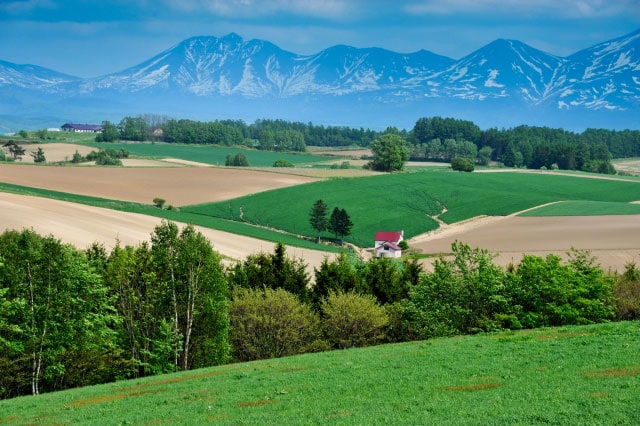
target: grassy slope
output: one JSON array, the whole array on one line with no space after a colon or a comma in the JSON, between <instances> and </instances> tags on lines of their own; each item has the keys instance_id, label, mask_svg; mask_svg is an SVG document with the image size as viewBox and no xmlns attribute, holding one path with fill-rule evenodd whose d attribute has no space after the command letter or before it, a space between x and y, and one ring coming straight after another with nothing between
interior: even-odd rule
<instances>
[{"instance_id":1,"label":"grassy slope","mask_svg":"<svg viewBox=\"0 0 640 426\"><path fill-rule=\"evenodd\" d=\"M232 365L41 395L0 401L0 424L202 424L214 422L221 424L464 424L484 425L488 424L629 425L640 419L640 405L636 402L640 388L640 322L623 322L587 326L556 328L431 340L323 353Z\"/></svg>"},{"instance_id":2,"label":"grassy slope","mask_svg":"<svg viewBox=\"0 0 640 426\"><path fill-rule=\"evenodd\" d=\"M311 236L315 234L308 223L308 214L315 200L323 199L332 211L335 206L346 209L354 225L350 235L346 240L362 247L371 245L374 232L378 230L404 230L407 238L438 228L436 223L429 215L438 215L445 206L448 211L439 217L449 224L481 215L506 215L546 203L563 200L593 201L615 203L626 203L640 199L640 182L593 179L551 174L536 174L512 172L492 173L460 173L444 171L423 171L419 172L346 179L336 179L274 190L223 202L184 207L183 211L236 220L231 211L236 215L242 205L246 221Z\"/></svg>"}]
</instances>

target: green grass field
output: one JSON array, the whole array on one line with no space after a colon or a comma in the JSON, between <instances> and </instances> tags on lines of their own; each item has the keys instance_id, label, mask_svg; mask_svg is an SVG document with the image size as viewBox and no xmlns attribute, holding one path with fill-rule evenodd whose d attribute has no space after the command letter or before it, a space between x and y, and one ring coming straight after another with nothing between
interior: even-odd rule
<instances>
[{"instance_id":1,"label":"green grass field","mask_svg":"<svg viewBox=\"0 0 640 426\"><path fill-rule=\"evenodd\" d=\"M640 183L635 181L602 180L550 174L536 174L512 172L490 173L459 173L443 170L433 170L407 173L322 181L265 192L223 202L184 207L182 210L203 215L236 220L241 206L245 221L310 236L315 234L309 225L308 216L312 205L318 199L323 199L331 211L335 207L345 208L354 225L346 240L362 247L370 247L375 232L379 230L405 231L405 239L437 228L437 222L430 217L448 209L440 218L449 224L481 215L507 215L553 201L579 201L616 203L621 204L640 199Z\"/></svg>"},{"instance_id":2,"label":"green grass field","mask_svg":"<svg viewBox=\"0 0 640 426\"><path fill-rule=\"evenodd\" d=\"M233 156L241 152L246 156L250 166L257 167L271 167L277 159L287 160L297 166L308 165L319 162L330 160L336 158L303 153L285 153L253 150L241 148L224 147L209 145L196 145L153 143L99 143L91 142L84 144L97 149L125 149L133 156L152 158L176 158L214 165L224 166L227 155Z\"/></svg>"},{"instance_id":3,"label":"green grass field","mask_svg":"<svg viewBox=\"0 0 640 426\"><path fill-rule=\"evenodd\" d=\"M640 215L640 204L633 204L626 202L609 202L587 201L566 201L542 207L522 213L520 216L540 217L541 216L586 216L609 215Z\"/></svg>"},{"instance_id":4,"label":"green grass field","mask_svg":"<svg viewBox=\"0 0 640 426\"><path fill-rule=\"evenodd\" d=\"M358 424L509 425L553 424L558 425L634 425L640 418L640 357L640 322L621 322L449 338L320 353L231 365L148 378L0 401L0 424L83 424L108 425L131 424Z\"/></svg>"}]
</instances>

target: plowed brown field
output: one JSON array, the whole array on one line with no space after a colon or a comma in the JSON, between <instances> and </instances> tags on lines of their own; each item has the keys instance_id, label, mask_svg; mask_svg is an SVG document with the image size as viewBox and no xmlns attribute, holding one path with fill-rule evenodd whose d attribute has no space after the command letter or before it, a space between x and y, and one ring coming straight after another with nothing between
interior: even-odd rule
<instances>
[{"instance_id":1,"label":"plowed brown field","mask_svg":"<svg viewBox=\"0 0 640 426\"><path fill-rule=\"evenodd\" d=\"M430 234L417 237L409 241L410 246L421 252L434 254L451 252L451 244L456 240L461 241L473 247L481 247L497 254L496 263L502 265L517 264L524 253L543 257L550 253L558 254L565 259L572 248L589 250L603 268L623 272L626 263L634 261L640 264L640 215L619 215L621 216L547 217L521 217L515 216L483 218L449 226ZM434 259L428 259L424 262L429 268Z\"/></svg>"},{"instance_id":2,"label":"plowed brown field","mask_svg":"<svg viewBox=\"0 0 640 426\"><path fill-rule=\"evenodd\" d=\"M317 178L260 171L209 167L169 168L150 167L138 168L68 167L5 164L0 166L0 182L9 183L58 191L125 201L130 201L151 204L153 199L157 197L165 199L168 205L179 206L214 201L220 201L262 191L315 181Z\"/></svg>"},{"instance_id":3,"label":"plowed brown field","mask_svg":"<svg viewBox=\"0 0 640 426\"><path fill-rule=\"evenodd\" d=\"M117 211L44 198L18 195L0 192L0 232L10 229L21 230L27 228L32 229L42 235L51 235L80 249L85 249L96 241L111 249L118 241L123 245L137 246L143 241L148 241L155 226L161 224L161 219L144 215ZM218 252L227 259L244 260L248 255L263 252L273 252L275 244L265 241L206 228L197 227L210 241ZM326 256L333 257L330 253L293 247L287 247L287 253L290 257L301 258L308 264L308 271L311 275L314 266L319 266Z\"/></svg>"}]
</instances>

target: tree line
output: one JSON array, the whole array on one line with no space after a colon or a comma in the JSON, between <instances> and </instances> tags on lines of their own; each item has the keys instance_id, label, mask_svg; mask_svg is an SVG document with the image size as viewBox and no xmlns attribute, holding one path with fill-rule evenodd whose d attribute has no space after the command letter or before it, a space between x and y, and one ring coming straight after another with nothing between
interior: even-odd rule
<instances>
[{"instance_id":1,"label":"tree line","mask_svg":"<svg viewBox=\"0 0 640 426\"><path fill-rule=\"evenodd\" d=\"M378 132L370 130L308 124L278 120L257 120L252 124L247 124L241 120L220 120L205 122L186 119L176 119L155 115L146 115L135 117L125 117L117 124L106 121L102 122L103 132L95 137L97 142L111 142L119 140L146 141L160 141L170 143L197 144L213 144L225 146L245 146L267 151L283 151L304 152L307 146L348 146L357 145L366 146L377 137Z\"/></svg>"},{"instance_id":2,"label":"tree line","mask_svg":"<svg viewBox=\"0 0 640 426\"><path fill-rule=\"evenodd\" d=\"M97 141L133 140L138 141L147 140L191 144L214 144L226 146L241 146L270 151L305 151L307 146L321 146L328 147L351 146L370 147L381 137L389 133L397 135L406 142L410 159L416 161L435 161L450 162L455 158L468 158L481 165L485 165L492 161L499 162L509 167L516 167L576 170L603 173L614 173L610 159L640 156L640 130L622 130L588 129L581 133L545 127L523 126L507 129L491 128L483 131L471 121L451 118L425 117L418 119L411 130L401 130L391 127L383 131L377 131L336 126L326 126L280 120L256 120L252 125L240 120L221 120L206 122L183 119L178 120L159 115L145 115L136 117L125 117L116 125L107 121L103 122L103 132L96 137Z\"/></svg>"},{"instance_id":3,"label":"tree line","mask_svg":"<svg viewBox=\"0 0 640 426\"><path fill-rule=\"evenodd\" d=\"M610 275L601 270L587 251L573 251L565 264L556 256L525 256L519 264L503 268L495 265L491 253L457 242L452 247L453 256L437 259L432 272L426 272L415 257L359 259L344 252L330 260L327 256L311 278L302 259L288 257L284 245L278 243L272 253L257 253L226 267L210 242L190 225L181 229L169 221L156 226L149 241L135 247L116 245L110 252L97 243L81 251L50 236L43 237L30 230L3 232L0 239L0 399L221 364L295 354L461 334L640 318L640 271L631 263L622 275Z\"/></svg>"}]
</instances>

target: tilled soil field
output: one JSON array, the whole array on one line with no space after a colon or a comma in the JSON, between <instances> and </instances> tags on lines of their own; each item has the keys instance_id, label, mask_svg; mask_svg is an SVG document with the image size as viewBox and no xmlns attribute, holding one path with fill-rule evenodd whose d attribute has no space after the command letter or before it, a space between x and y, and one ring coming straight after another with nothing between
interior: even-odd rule
<instances>
[{"instance_id":1,"label":"tilled soil field","mask_svg":"<svg viewBox=\"0 0 640 426\"><path fill-rule=\"evenodd\" d=\"M151 204L153 199L157 197L165 199L168 205L179 206L208 202L219 201L268 190L315 181L316 178L262 171L207 167L179 167L161 168L157 167L129 168L39 166L32 165L3 164L0 168L0 182L15 184L77 194L93 196L110 199Z\"/></svg>"},{"instance_id":2,"label":"tilled soil field","mask_svg":"<svg viewBox=\"0 0 640 426\"><path fill-rule=\"evenodd\" d=\"M41 235L52 235L63 242L71 244L80 249L84 249L97 241L111 250L118 240L121 245L137 246L143 241L148 241L155 227L161 223L161 218L94 207L45 198L25 196L0 192L0 232L10 229L19 230L32 229ZM210 241L218 252L228 260L244 260L248 255L263 252L272 253L276 244L265 241L201 227L197 227ZM291 257L304 259L309 273L313 273L313 266L318 267L326 256L333 258L331 253L287 246L287 254Z\"/></svg>"},{"instance_id":3,"label":"tilled soil field","mask_svg":"<svg viewBox=\"0 0 640 426\"><path fill-rule=\"evenodd\" d=\"M501 265L516 264L521 260L523 253L543 257L550 253L560 255L564 260L572 248L589 250L603 268L623 272L626 263L633 262L640 263L640 215L622 215L618 216L604 216L520 217L516 216L483 218L449 226L433 233L417 237L409 241L410 246L420 252L433 254L444 253L451 253L451 244L457 240L475 247L481 247L497 254L496 263ZM427 259L424 264L430 267L434 259Z\"/></svg>"}]
</instances>

